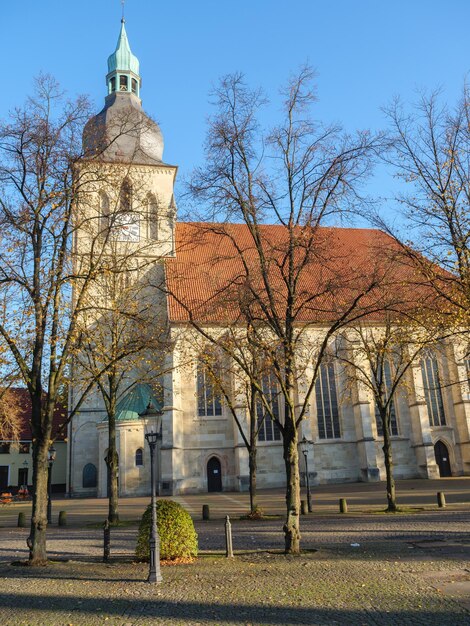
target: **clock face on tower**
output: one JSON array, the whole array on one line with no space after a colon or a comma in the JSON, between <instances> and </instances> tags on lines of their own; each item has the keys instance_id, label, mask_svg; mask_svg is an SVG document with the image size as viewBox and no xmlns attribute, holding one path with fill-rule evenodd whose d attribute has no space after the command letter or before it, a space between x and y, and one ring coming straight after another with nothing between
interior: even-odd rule
<instances>
[{"instance_id":1,"label":"clock face on tower","mask_svg":"<svg viewBox=\"0 0 470 626\"><path fill-rule=\"evenodd\" d=\"M139 241L140 237L140 224L139 215L135 213L129 212L127 213L123 213L116 215L114 225L115 237L117 241Z\"/></svg>"}]
</instances>

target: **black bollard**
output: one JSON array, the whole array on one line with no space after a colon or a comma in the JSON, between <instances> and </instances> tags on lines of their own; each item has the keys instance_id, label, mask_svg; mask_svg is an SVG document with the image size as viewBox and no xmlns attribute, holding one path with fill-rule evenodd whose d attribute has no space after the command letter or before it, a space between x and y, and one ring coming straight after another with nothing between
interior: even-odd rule
<instances>
[{"instance_id":1,"label":"black bollard","mask_svg":"<svg viewBox=\"0 0 470 626\"><path fill-rule=\"evenodd\" d=\"M301 500L301 507L300 511L301 515L306 515L308 511L308 507L307 502L306 500Z\"/></svg>"},{"instance_id":2,"label":"black bollard","mask_svg":"<svg viewBox=\"0 0 470 626\"><path fill-rule=\"evenodd\" d=\"M67 512L63 510L59 512L58 525L61 527L66 526L67 522Z\"/></svg>"},{"instance_id":3,"label":"black bollard","mask_svg":"<svg viewBox=\"0 0 470 626\"><path fill-rule=\"evenodd\" d=\"M26 519L25 514L24 512L20 512L18 515L18 521L17 523L18 527L23 528L27 527L26 526Z\"/></svg>"},{"instance_id":4,"label":"black bollard","mask_svg":"<svg viewBox=\"0 0 470 626\"><path fill-rule=\"evenodd\" d=\"M227 514L225 521L225 528L226 550L226 557L229 558L233 557L232 536L231 525L230 520L228 515Z\"/></svg>"},{"instance_id":5,"label":"black bollard","mask_svg":"<svg viewBox=\"0 0 470 626\"><path fill-rule=\"evenodd\" d=\"M107 519L104 523L104 543L103 560L105 563L109 561L110 555L110 538L111 530L110 525L108 520Z\"/></svg>"},{"instance_id":6,"label":"black bollard","mask_svg":"<svg viewBox=\"0 0 470 626\"><path fill-rule=\"evenodd\" d=\"M205 504L202 507L202 519L205 520L209 520L210 518L210 514L209 505Z\"/></svg>"}]
</instances>

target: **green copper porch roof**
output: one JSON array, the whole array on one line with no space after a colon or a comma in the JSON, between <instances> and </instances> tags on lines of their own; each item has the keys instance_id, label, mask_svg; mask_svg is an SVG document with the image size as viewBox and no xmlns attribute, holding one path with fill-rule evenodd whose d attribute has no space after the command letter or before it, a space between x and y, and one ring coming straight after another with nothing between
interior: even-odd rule
<instances>
[{"instance_id":1,"label":"green copper porch roof","mask_svg":"<svg viewBox=\"0 0 470 626\"><path fill-rule=\"evenodd\" d=\"M116 421L122 421L137 420L141 419L140 414L143 413L150 403L152 404L156 411L160 411L162 407L150 385L146 384L137 384L132 388L128 394L121 399L116 408Z\"/></svg>"},{"instance_id":2,"label":"green copper porch roof","mask_svg":"<svg viewBox=\"0 0 470 626\"><path fill-rule=\"evenodd\" d=\"M124 19L121 20L121 28L115 52L108 57L108 73L121 70L124 71L130 71L137 75L139 74L139 62L136 56L132 54L126 32Z\"/></svg>"}]
</instances>

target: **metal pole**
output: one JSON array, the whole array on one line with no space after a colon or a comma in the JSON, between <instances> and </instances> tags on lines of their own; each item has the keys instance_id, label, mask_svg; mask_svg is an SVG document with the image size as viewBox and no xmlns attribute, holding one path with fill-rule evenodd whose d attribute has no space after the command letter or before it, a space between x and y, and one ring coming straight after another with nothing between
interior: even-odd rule
<instances>
[{"instance_id":1,"label":"metal pole","mask_svg":"<svg viewBox=\"0 0 470 626\"><path fill-rule=\"evenodd\" d=\"M308 461L308 455L307 451L304 453L306 469L306 476L307 498L307 502L308 512L311 513L312 511L311 495L310 490L309 478Z\"/></svg>"},{"instance_id":2,"label":"metal pole","mask_svg":"<svg viewBox=\"0 0 470 626\"><path fill-rule=\"evenodd\" d=\"M52 468L52 464L53 463L49 462L48 467L48 492L47 513L47 520L48 524L52 524L52 512L51 491L51 484Z\"/></svg>"},{"instance_id":3,"label":"metal pole","mask_svg":"<svg viewBox=\"0 0 470 626\"><path fill-rule=\"evenodd\" d=\"M151 508L152 516L150 542L150 564L149 569L148 582L154 583L158 583L162 582L162 577L160 569L160 542L158 533L157 520L156 497L156 490L154 466L156 442L149 442L151 461Z\"/></svg>"},{"instance_id":4,"label":"metal pole","mask_svg":"<svg viewBox=\"0 0 470 626\"><path fill-rule=\"evenodd\" d=\"M225 523L225 527L226 549L226 557L230 558L234 556L233 554L231 525L230 520L228 514L226 517Z\"/></svg>"}]
</instances>

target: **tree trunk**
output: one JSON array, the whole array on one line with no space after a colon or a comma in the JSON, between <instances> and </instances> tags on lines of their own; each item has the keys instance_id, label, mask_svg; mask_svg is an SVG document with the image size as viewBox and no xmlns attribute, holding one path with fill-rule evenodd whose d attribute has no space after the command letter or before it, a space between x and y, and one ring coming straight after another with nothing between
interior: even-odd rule
<instances>
[{"instance_id":1,"label":"tree trunk","mask_svg":"<svg viewBox=\"0 0 470 626\"><path fill-rule=\"evenodd\" d=\"M256 477L257 465L257 432L258 428L257 411L257 391L254 385L252 383L251 390L250 417L250 445L248 449L249 459L249 482L250 504L250 512L255 513L257 509Z\"/></svg>"},{"instance_id":2,"label":"tree trunk","mask_svg":"<svg viewBox=\"0 0 470 626\"><path fill-rule=\"evenodd\" d=\"M114 524L119 521L118 508L118 470L119 460L116 447L116 416L114 411L110 411L108 415L108 450L106 458L106 462L108 471L108 499L109 503L108 510L108 520L110 524Z\"/></svg>"},{"instance_id":3,"label":"tree trunk","mask_svg":"<svg viewBox=\"0 0 470 626\"><path fill-rule=\"evenodd\" d=\"M284 432L284 458L286 470L286 477L287 481L286 494L287 517L283 528L285 536L285 554L296 554L300 552L300 524L299 520L300 506L300 481L297 442L297 432L295 427L294 416L289 416L289 421L286 425Z\"/></svg>"},{"instance_id":4,"label":"tree trunk","mask_svg":"<svg viewBox=\"0 0 470 626\"><path fill-rule=\"evenodd\" d=\"M397 512L395 485L393 474L393 466L392 449L390 431L390 421L389 416L382 416L383 434L384 440L383 449L386 474L386 482L387 500L388 504L387 509L388 512Z\"/></svg>"},{"instance_id":5,"label":"tree trunk","mask_svg":"<svg viewBox=\"0 0 470 626\"><path fill-rule=\"evenodd\" d=\"M48 488L48 459L49 439L33 442L33 496L30 534L27 540L27 544L29 549L29 565L35 566L47 564L46 540L47 516Z\"/></svg>"},{"instance_id":6,"label":"tree trunk","mask_svg":"<svg viewBox=\"0 0 470 626\"><path fill-rule=\"evenodd\" d=\"M249 451L249 480L250 502L250 512L255 513L258 508L257 504L256 481L257 459L257 451L256 446L251 445Z\"/></svg>"}]
</instances>

